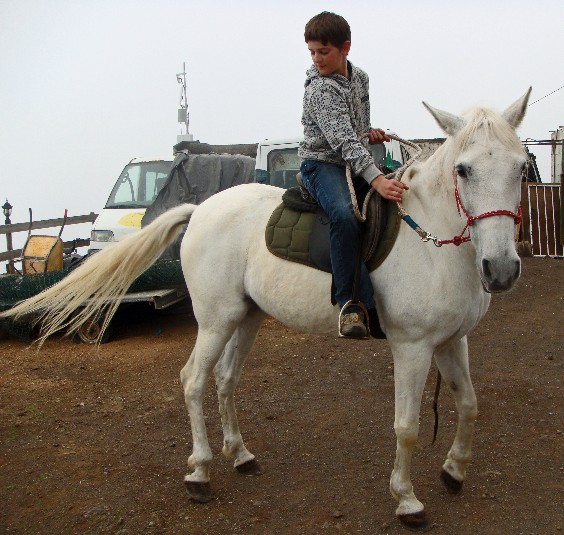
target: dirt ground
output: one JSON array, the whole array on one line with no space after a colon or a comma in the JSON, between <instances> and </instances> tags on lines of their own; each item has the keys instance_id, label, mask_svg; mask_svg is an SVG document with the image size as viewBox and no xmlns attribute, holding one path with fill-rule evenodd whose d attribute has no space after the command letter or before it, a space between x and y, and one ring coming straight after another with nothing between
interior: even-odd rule
<instances>
[{"instance_id":1,"label":"dirt ground","mask_svg":"<svg viewBox=\"0 0 564 535\"><path fill-rule=\"evenodd\" d=\"M322 534L392 534L405 532L394 517L395 503L387 488L396 450L393 429L393 362L386 341L350 341L293 332L273 320L267 321L248 360L238 393L238 413L245 442L263 466L262 477L242 477L221 454L222 436L214 390L210 383L206 400L207 429L215 458L212 468L213 501L204 505L189 501L182 483L191 446L189 427L178 375L193 345L197 326L190 314L164 315L137 311L134 319L117 318L113 340L97 349L62 339L49 340L40 352L15 339L0 339L0 527L3 533L38 534ZM411 471L416 492L426 508L436 534L552 534L561 531L563 510L562 383L564 284L562 260L524 259L523 275L515 291L494 297L488 316L469 338L473 377L480 409L474 444L474 457L461 495L450 496L437 478L455 431L454 400L444 388L440 398L441 423L437 442L432 447L434 368L428 380L421 413L421 435Z\"/></svg>"}]
</instances>

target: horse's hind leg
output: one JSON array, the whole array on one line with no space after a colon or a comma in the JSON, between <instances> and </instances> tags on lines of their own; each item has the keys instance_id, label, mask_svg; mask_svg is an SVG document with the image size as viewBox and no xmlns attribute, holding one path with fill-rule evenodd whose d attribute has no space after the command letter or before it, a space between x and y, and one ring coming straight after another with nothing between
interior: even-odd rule
<instances>
[{"instance_id":1,"label":"horse's hind leg","mask_svg":"<svg viewBox=\"0 0 564 535\"><path fill-rule=\"evenodd\" d=\"M453 345L435 355L436 362L443 379L449 386L454 396L458 414L458 424L455 439L448 453L447 458L442 468L441 477L442 481L451 492L459 492L466 473L466 469L471 457L471 446L475 423L477 416L477 402L469 371L467 339L463 337Z\"/></svg>"},{"instance_id":2,"label":"horse's hind leg","mask_svg":"<svg viewBox=\"0 0 564 535\"><path fill-rule=\"evenodd\" d=\"M234 399L234 393L240 379L245 359L252 347L261 324L265 316L261 310L255 308L250 311L234 332L214 370L224 438L223 453L226 457L234 459L234 466L240 472L247 475L259 475L261 471L254 455L246 449L241 435L236 414Z\"/></svg>"},{"instance_id":3,"label":"horse's hind leg","mask_svg":"<svg viewBox=\"0 0 564 535\"><path fill-rule=\"evenodd\" d=\"M208 441L203 408L203 400L208 381L214 367L218 361L227 342L235 329L236 323L232 323L231 328L220 329L200 328L195 346L188 361L181 371L181 381L183 386L186 405L189 413L192 435L193 449L188 461L189 468L194 472L185 476L185 481L190 497L197 501L206 502L212 499L209 484L209 466L213 457Z\"/></svg>"}]
</instances>

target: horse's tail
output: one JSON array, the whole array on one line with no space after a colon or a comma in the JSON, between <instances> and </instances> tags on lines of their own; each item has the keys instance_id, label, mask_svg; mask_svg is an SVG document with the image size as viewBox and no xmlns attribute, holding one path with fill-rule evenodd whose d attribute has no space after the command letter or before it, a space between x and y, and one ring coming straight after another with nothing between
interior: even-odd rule
<instances>
[{"instance_id":1,"label":"horse's tail","mask_svg":"<svg viewBox=\"0 0 564 535\"><path fill-rule=\"evenodd\" d=\"M187 224L197 205L185 204L167 211L146 227L105 249L93 255L57 284L3 312L0 317L11 317L17 320L23 316L32 313L39 315L37 320L41 325L40 345L49 336L62 329L72 332L76 331L91 318L103 319L101 337L115 313L123 296L136 278L151 266L180 233L183 225Z\"/></svg>"}]
</instances>

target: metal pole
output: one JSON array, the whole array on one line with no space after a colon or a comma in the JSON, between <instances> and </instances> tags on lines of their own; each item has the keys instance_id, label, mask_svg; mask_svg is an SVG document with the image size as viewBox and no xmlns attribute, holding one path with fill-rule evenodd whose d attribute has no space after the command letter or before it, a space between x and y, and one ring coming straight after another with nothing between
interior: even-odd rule
<instances>
[{"instance_id":1,"label":"metal pole","mask_svg":"<svg viewBox=\"0 0 564 535\"><path fill-rule=\"evenodd\" d=\"M186 131L186 135L189 135L189 115L187 97L186 71L185 63L183 61L183 72L176 75L178 84L181 84L180 99L179 105L181 110L183 110L183 121L185 125ZM180 123L180 117L179 120Z\"/></svg>"},{"instance_id":2,"label":"metal pole","mask_svg":"<svg viewBox=\"0 0 564 535\"><path fill-rule=\"evenodd\" d=\"M554 257L558 256L559 251L557 245L557 226L555 208L555 195L554 197L555 190L555 186L550 186L551 217L552 223L552 235L554 251Z\"/></svg>"},{"instance_id":3,"label":"metal pole","mask_svg":"<svg viewBox=\"0 0 564 535\"><path fill-rule=\"evenodd\" d=\"M549 234L550 228L549 230L548 216L547 205L548 201L547 194L547 188L542 188L543 195L544 221L546 240L546 256L550 256L550 242Z\"/></svg>"},{"instance_id":4,"label":"metal pole","mask_svg":"<svg viewBox=\"0 0 564 535\"><path fill-rule=\"evenodd\" d=\"M189 113L188 109L187 92L186 75L186 71L185 62L183 62L183 83L184 103L186 111L186 134L189 134Z\"/></svg>"},{"instance_id":5,"label":"metal pole","mask_svg":"<svg viewBox=\"0 0 564 535\"><path fill-rule=\"evenodd\" d=\"M13 250L12 237L12 236L11 232L7 232L9 233L6 233L7 247L7 251L9 252ZM9 259L7 269L7 273L12 274L16 273L15 272L14 263L13 259ZM11 225L11 221L8 215L7 215L5 220L5 224L7 225Z\"/></svg>"}]
</instances>

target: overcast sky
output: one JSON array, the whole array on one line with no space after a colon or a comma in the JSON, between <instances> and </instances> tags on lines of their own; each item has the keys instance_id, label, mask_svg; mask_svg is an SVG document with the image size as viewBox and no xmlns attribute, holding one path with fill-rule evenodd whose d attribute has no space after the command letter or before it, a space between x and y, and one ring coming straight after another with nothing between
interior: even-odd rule
<instances>
[{"instance_id":1,"label":"overcast sky","mask_svg":"<svg viewBox=\"0 0 564 535\"><path fill-rule=\"evenodd\" d=\"M175 78L186 61L191 134L200 141L215 144L254 143L263 139L301 136L300 120L304 75L311 62L302 36L308 18L326 9L343 15L352 27L352 47L349 59L371 75L372 126L390 128L404 138L431 138L443 136L420 101L458 114L473 104L487 104L502 110L533 85L532 102L563 86L564 1L498 0L463 2L456 0L271 1L115 0L0 0L0 202L7 198L14 207L12 223L27 221L30 206L36 219L60 217L66 207L72 216L101 210L121 169L131 158L170 154L180 129L177 120L180 87ZM564 89L532 105L519 132L521 138L550 139L550 131L564 124ZM550 181L550 148L535 147L543 181ZM66 229L64 239L89 236L88 225Z\"/></svg>"}]
</instances>

